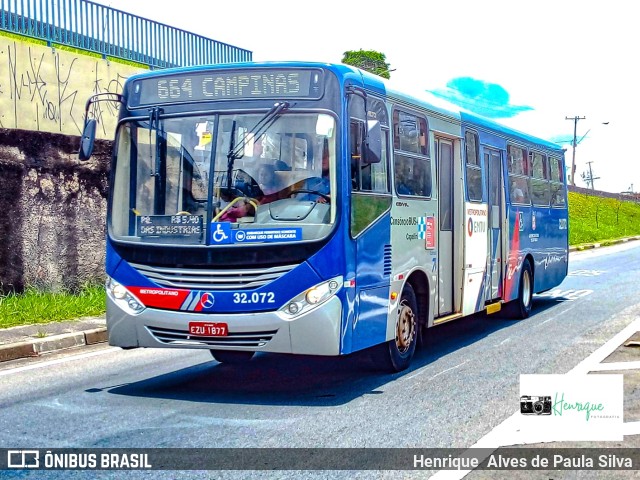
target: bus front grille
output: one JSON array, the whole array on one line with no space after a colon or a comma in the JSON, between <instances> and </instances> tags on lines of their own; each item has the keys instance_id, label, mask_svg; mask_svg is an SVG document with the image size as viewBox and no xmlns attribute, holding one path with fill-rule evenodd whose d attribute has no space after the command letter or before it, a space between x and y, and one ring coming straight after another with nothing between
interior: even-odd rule
<instances>
[{"instance_id":1,"label":"bus front grille","mask_svg":"<svg viewBox=\"0 0 640 480\"><path fill-rule=\"evenodd\" d=\"M186 331L154 327L148 327L147 328L157 341L169 345L198 345L212 347L226 346L231 347L243 347L256 348L265 346L273 337L277 332L277 330L273 330L254 332L229 332L227 336L221 337L216 337L192 335Z\"/></svg>"},{"instance_id":2,"label":"bus front grille","mask_svg":"<svg viewBox=\"0 0 640 480\"><path fill-rule=\"evenodd\" d=\"M211 269L164 267L157 267L131 263L131 266L139 272L159 285L168 288L173 288L207 290L233 290L258 288L275 280L296 267L298 265L288 265L266 268L220 269Z\"/></svg>"}]
</instances>

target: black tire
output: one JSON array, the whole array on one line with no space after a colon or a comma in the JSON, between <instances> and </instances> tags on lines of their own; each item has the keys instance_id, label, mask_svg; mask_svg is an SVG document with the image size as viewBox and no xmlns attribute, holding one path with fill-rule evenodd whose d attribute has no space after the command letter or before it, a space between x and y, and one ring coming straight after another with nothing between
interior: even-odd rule
<instances>
[{"instance_id":1,"label":"black tire","mask_svg":"<svg viewBox=\"0 0 640 480\"><path fill-rule=\"evenodd\" d=\"M507 304L506 312L509 318L516 319L523 319L528 318L531 312L532 306L533 287L534 283L532 268L528 260L525 260L522 267L518 290L518 297Z\"/></svg>"},{"instance_id":2,"label":"black tire","mask_svg":"<svg viewBox=\"0 0 640 480\"><path fill-rule=\"evenodd\" d=\"M214 350L210 350L212 357L217 361L221 363L234 364L238 364L245 363L251 360L255 352L245 351L232 351Z\"/></svg>"},{"instance_id":3,"label":"black tire","mask_svg":"<svg viewBox=\"0 0 640 480\"><path fill-rule=\"evenodd\" d=\"M418 331L419 327L417 301L414 291L410 284L406 284L397 307L396 330L395 338L375 348L377 351L374 357L375 364L392 373L403 371L409 367L418 342Z\"/></svg>"}]
</instances>

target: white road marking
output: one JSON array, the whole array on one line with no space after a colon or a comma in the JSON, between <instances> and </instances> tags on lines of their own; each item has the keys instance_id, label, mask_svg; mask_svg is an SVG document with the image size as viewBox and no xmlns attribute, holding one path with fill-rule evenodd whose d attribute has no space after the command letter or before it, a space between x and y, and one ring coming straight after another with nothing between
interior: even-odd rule
<instances>
[{"instance_id":1,"label":"white road marking","mask_svg":"<svg viewBox=\"0 0 640 480\"><path fill-rule=\"evenodd\" d=\"M602 363L593 367L592 367L591 371L614 371L636 369L640 369L640 361L631 361L627 362L618 362Z\"/></svg>"},{"instance_id":2,"label":"white road marking","mask_svg":"<svg viewBox=\"0 0 640 480\"><path fill-rule=\"evenodd\" d=\"M0 372L0 377L2 377L31 370L43 368L54 365L101 355L109 353L120 349L116 347L108 347L110 348L66 357L32 364L5 370Z\"/></svg>"},{"instance_id":3,"label":"white road marking","mask_svg":"<svg viewBox=\"0 0 640 480\"><path fill-rule=\"evenodd\" d=\"M454 370L469 362L469 360L467 360L457 365L441 371L436 374L428 379L427 381L428 381L432 380L441 375L452 370ZM406 377L405 376L405 380L409 380L418 376L426 372L426 368L422 370L417 372L410 376Z\"/></svg>"},{"instance_id":4,"label":"white road marking","mask_svg":"<svg viewBox=\"0 0 640 480\"><path fill-rule=\"evenodd\" d=\"M533 326L533 328L536 328L541 326L551 321L558 319L577 306L577 304L573 304L569 306L569 307L544 321L538 324Z\"/></svg>"},{"instance_id":5,"label":"white road marking","mask_svg":"<svg viewBox=\"0 0 640 480\"><path fill-rule=\"evenodd\" d=\"M521 413L517 410L513 415L509 417L470 447L472 449L487 449L485 457L479 458L481 462L497 449L504 446L549 442L553 442L554 438L519 438L516 420ZM566 375L575 375L586 374L592 371L596 371L602 361L606 358L636 332L640 331L640 318L631 323L571 370ZM465 477L472 470L441 470L431 477L432 480L459 480ZM635 435L640 434L640 422L623 423L623 435ZM629 362L634 364L640 362Z\"/></svg>"},{"instance_id":6,"label":"white road marking","mask_svg":"<svg viewBox=\"0 0 640 480\"><path fill-rule=\"evenodd\" d=\"M569 374L585 374L591 371L605 359L622 344L627 339L640 330L640 318L632 322L593 353L570 371Z\"/></svg>"}]
</instances>

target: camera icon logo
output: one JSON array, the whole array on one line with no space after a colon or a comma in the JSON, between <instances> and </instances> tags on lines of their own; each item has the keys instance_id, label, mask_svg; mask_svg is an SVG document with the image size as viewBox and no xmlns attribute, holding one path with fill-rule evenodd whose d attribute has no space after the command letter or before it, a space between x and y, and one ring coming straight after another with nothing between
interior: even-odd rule
<instances>
[{"instance_id":1,"label":"camera icon logo","mask_svg":"<svg viewBox=\"0 0 640 480\"><path fill-rule=\"evenodd\" d=\"M525 395L520 397L520 412L524 415L551 415L552 409L552 405L551 396L531 396Z\"/></svg>"}]
</instances>

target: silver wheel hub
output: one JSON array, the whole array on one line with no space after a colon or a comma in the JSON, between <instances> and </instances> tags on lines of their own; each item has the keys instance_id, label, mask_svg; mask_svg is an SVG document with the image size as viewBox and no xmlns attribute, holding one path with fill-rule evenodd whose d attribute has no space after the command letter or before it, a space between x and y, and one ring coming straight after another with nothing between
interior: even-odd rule
<instances>
[{"instance_id":1,"label":"silver wheel hub","mask_svg":"<svg viewBox=\"0 0 640 480\"><path fill-rule=\"evenodd\" d=\"M529 272L525 271L522 279L523 283L522 287L523 297L523 303L525 307L529 306L531 299L531 278Z\"/></svg>"}]
</instances>

